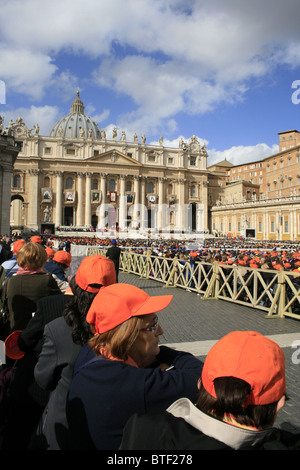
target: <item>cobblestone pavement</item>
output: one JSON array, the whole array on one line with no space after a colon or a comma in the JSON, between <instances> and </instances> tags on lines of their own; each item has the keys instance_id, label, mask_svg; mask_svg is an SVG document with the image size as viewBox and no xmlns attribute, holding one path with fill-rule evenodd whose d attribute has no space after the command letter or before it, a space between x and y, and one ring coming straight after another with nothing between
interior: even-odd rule
<instances>
[{"instance_id":1,"label":"cobblestone pavement","mask_svg":"<svg viewBox=\"0 0 300 470\"><path fill-rule=\"evenodd\" d=\"M298 387L300 387L300 321L289 318L265 318L265 312L257 309L248 308L241 305L219 300L205 300L195 293L179 288L165 288L163 284L157 281L146 279L142 279L134 275L120 272L118 281L136 285L152 295L163 295L170 294L174 295L172 302L159 316L159 322L165 332L161 337L161 342L177 349L189 351L204 361L208 351L215 342L223 336L233 330L254 330L269 337L278 343L284 350L286 362L287 394L289 398L284 407L279 413L276 423L289 422L300 428L300 395Z\"/></svg>"}]
</instances>

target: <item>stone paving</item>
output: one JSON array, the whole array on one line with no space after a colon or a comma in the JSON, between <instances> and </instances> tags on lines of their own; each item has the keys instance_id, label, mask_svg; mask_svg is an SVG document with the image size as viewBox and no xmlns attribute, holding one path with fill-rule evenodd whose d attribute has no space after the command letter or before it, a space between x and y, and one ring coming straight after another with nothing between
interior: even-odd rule
<instances>
[{"instance_id":1,"label":"stone paving","mask_svg":"<svg viewBox=\"0 0 300 470\"><path fill-rule=\"evenodd\" d=\"M300 395L299 391L300 383L300 320L288 318L265 318L265 312L257 309L248 308L241 305L219 300L205 300L195 293L179 288L167 288L160 282L147 279L142 279L138 276L120 272L118 281L135 285L143 289L151 295L163 295L170 294L174 295L172 302L159 316L159 322L165 332L161 337L161 342L177 349L186 350L205 361L205 356L212 345L223 336L233 330L254 330L269 337L278 343L284 350L286 362L287 394L289 398L284 407L279 413L276 423L288 422L300 429Z\"/></svg>"}]
</instances>

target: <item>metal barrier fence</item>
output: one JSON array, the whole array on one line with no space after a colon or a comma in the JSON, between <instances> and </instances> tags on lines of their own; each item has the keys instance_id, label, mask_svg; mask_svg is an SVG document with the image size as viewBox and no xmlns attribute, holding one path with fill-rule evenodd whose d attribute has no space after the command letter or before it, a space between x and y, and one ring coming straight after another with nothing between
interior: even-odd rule
<instances>
[{"instance_id":1,"label":"metal barrier fence","mask_svg":"<svg viewBox=\"0 0 300 470\"><path fill-rule=\"evenodd\" d=\"M152 279L164 284L164 287L174 287L183 288L200 294L203 300L218 299L236 303L265 311L266 318L281 317L292 317L300 320L300 274L282 270L274 270L226 265L217 262L213 264L202 262L193 263L176 258L165 258L161 257L122 251L120 258L120 271L137 275L143 278ZM106 250L95 247L89 247L88 255L101 254L105 256Z\"/></svg>"}]
</instances>

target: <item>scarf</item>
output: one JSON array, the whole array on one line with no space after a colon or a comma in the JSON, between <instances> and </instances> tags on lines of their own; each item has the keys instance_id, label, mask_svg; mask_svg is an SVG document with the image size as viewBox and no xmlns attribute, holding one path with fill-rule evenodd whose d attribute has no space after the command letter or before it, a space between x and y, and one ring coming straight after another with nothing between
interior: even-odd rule
<instances>
[{"instance_id":1,"label":"scarf","mask_svg":"<svg viewBox=\"0 0 300 470\"><path fill-rule=\"evenodd\" d=\"M35 270L30 270L29 268L25 267L19 267L18 272L17 270L17 274L31 274L44 273L46 272L41 269L40 268Z\"/></svg>"}]
</instances>

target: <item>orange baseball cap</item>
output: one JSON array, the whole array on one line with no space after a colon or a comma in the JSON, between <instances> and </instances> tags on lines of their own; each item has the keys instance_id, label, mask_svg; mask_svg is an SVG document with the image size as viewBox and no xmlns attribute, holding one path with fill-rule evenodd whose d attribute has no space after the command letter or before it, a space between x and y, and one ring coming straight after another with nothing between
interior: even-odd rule
<instances>
[{"instance_id":1,"label":"orange baseball cap","mask_svg":"<svg viewBox=\"0 0 300 470\"><path fill-rule=\"evenodd\" d=\"M214 345L209 352L206 358L202 372L202 383L206 391L211 395L216 398L216 393L214 387L214 379L222 377L233 377L241 379L247 382L251 387L251 391L244 406L251 405L264 405L276 402L286 393L285 366L285 358L282 349L273 341L257 332L251 331L234 331L225 336Z\"/></svg>"},{"instance_id":2,"label":"orange baseball cap","mask_svg":"<svg viewBox=\"0 0 300 470\"><path fill-rule=\"evenodd\" d=\"M26 245L26 241L21 239L20 240L16 240L13 244L13 253L16 254L25 243Z\"/></svg>"},{"instance_id":3,"label":"orange baseball cap","mask_svg":"<svg viewBox=\"0 0 300 470\"><path fill-rule=\"evenodd\" d=\"M41 244L42 242L42 240L40 236L33 236L29 239L34 243L36 243Z\"/></svg>"},{"instance_id":4,"label":"orange baseball cap","mask_svg":"<svg viewBox=\"0 0 300 470\"><path fill-rule=\"evenodd\" d=\"M101 255L86 256L81 262L75 276L75 280L78 286L82 289L92 293L97 293L101 286L108 286L111 284L116 283L116 275L115 266L113 261Z\"/></svg>"},{"instance_id":5,"label":"orange baseball cap","mask_svg":"<svg viewBox=\"0 0 300 470\"><path fill-rule=\"evenodd\" d=\"M46 247L45 250L46 252L48 257L55 254L57 252L52 248L50 247Z\"/></svg>"},{"instance_id":6,"label":"orange baseball cap","mask_svg":"<svg viewBox=\"0 0 300 470\"><path fill-rule=\"evenodd\" d=\"M274 264L273 268L274 266L274 269L279 270L283 267L281 264Z\"/></svg>"},{"instance_id":7,"label":"orange baseball cap","mask_svg":"<svg viewBox=\"0 0 300 470\"><path fill-rule=\"evenodd\" d=\"M17 360L17 359L21 359L24 355L25 353L19 348L17 340L21 332L21 330L16 330L13 332L6 338L5 343L5 353L9 358Z\"/></svg>"},{"instance_id":8,"label":"orange baseball cap","mask_svg":"<svg viewBox=\"0 0 300 470\"><path fill-rule=\"evenodd\" d=\"M171 301L174 295L154 296L150 296L143 290L133 285L122 283L117 283L100 289L93 301L86 317L87 322L94 325L97 333L104 333L112 329L126 321L132 317L150 314L160 311L167 307Z\"/></svg>"},{"instance_id":9,"label":"orange baseball cap","mask_svg":"<svg viewBox=\"0 0 300 470\"><path fill-rule=\"evenodd\" d=\"M64 264L69 267L71 262L71 254L63 250L60 250L56 252L55 253L53 257L53 261Z\"/></svg>"}]
</instances>

